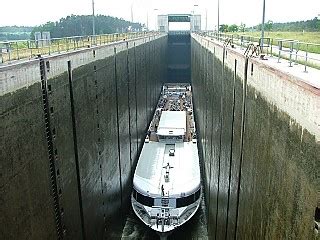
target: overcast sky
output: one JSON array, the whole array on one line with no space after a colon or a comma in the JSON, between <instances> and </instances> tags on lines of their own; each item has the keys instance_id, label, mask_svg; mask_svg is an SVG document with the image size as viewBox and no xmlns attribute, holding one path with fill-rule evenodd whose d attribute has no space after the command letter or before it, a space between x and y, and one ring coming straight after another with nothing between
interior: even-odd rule
<instances>
[{"instance_id":1,"label":"overcast sky","mask_svg":"<svg viewBox=\"0 0 320 240\"><path fill-rule=\"evenodd\" d=\"M202 15L202 28L205 29L205 17L207 9L208 29L213 29L217 23L217 0L113 0L94 0L96 14L100 14L114 16L128 20L131 20L131 5L133 10L133 17L134 21L146 24L148 15L150 29L155 27L156 14L179 13L190 13L193 11ZM63 17L73 14L92 14L92 0L2 0L0 6L0 26L13 25L26 25L30 26L39 25L49 21L56 21ZM320 0L266 0L266 21L271 20L275 22L283 22L311 19L320 15ZM244 23L248 26L255 25L261 22L262 16L262 6L263 0L220 0L220 24L237 24Z\"/></svg>"}]
</instances>

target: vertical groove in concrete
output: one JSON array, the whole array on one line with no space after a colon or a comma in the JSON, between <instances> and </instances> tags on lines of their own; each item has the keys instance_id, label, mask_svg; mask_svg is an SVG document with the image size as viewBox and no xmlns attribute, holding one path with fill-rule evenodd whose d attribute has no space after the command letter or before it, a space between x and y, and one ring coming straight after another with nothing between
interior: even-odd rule
<instances>
[{"instance_id":1,"label":"vertical groove in concrete","mask_svg":"<svg viewBox=\"0 0 320 240\"><path fill-rule=\"evenodd\" d=\"M245 61L244 77L243 86L243 91L242 110L242 118L241 131L240 150L240 156L238 184L237 199L236 209L235 232L234 239L237 239L239 220L238 218L239 214L239 207L241 184L242 165L243 163L243 149L244 139L245 125L246 119L245 121L246 103L247 88L248 68L248 58L246 58Z\"/></svg>"},{"instance_id":2,"label":"vertical groove in concrete","mask_svg":"<svg viewBox=\"0 0 320 240\"><path fill-rule=\"evenodd\" d=\"M103 186L103 202L105 203L102 207L103 214L101 214L101 219L103 216L104 222L104 236L111 236L114 232L118 231L117 229L121 227L121 202L121 187L119 161L118 139L117 116L117 109L115 79L115 57L114 54L100 62L102 63L97 62L100 66L97 71L100 89L98 97L99 97L99 105L101 109L100 122L100 128L103 148L102 160ZM112 52L114 50L112 46Z\"/></svg>"},{"instance_id":3,"label":"vertical groove in concrete","mask_svg":"<svg viewBox=\"0 0 320 240\"><path fill-rule=\"evenodd\" d=\"M149 52L148 49L149 45L149 41L145 44L144 59L145 65L146 65L144 69L145 79L145 101L146 109L145 107L146 115L146 120L145 125L147 129L148 126L149 119L148 108L149 107L148 102L148 70L149 62L147 56ZM150 41L150 36L149 39Z\"/></svg>"},{"instance_id":4,"label":"vertical groove in concrete","mask_svg":"<svg viewBox=\"0 0 320 240\"><path fill-rule=\"evenodd\" d=\"M212 169L213 161L212 157L213 153L213 138L214 136L213 131L214 130L210 129L210 150L209 167L208 174L207 178L209 178L208 184L208 188L207 188L209 193L208 194L211 192L211 183L210 179L212 174ZM214 62L215 62L213 58L215 57L214 52L213 55L212 54L211 59L212 63L210 72L212 72L212 79L208 79L213 83L214 81ZM210 96L211 97L210 102L211 106L216 103L214 103L212 93L212 88L214 84L212 84L211 83ZM210 120L212 123L214 111L211 111L210 118ZM210 206L210 202L211 198L209 196L207 203L208 206ZM209 221L211 221L209 217L209 212L208 215L208 224L209 226ZM208 230L209 232L209 229Z\"/></svg>"},{"instance_id":5,"label":"vertical groove in concrete","mask_svg":"<svg viewBox=\"0 0 320 240\"><path fill-rule=\"evenodd\" d=\"M209 131L208 114L208 110L209 106L208 101L208 97L205 98L205 103L204 122L204 130L205 128L204 135L205 142L204 147L204 155L206 159L208 159L209 149L208 135ZM209 66L208 59L209 53L210 52L206 51L204 53L203 51L203 56L204 62L203 60L204 72L204 95L207 96L208 96L208 84L209 86L208 75L209 71L208 70L208 64Z\"/></svg>"},{"instance_id":6,"label":"vertical groove in concrete","mask_svg":"<svg viewBox=\"0 0 320 240\"><path fill-rule=\"evenodd\" d=\"M50 115L54 111L53 107L50 107L49 103L49 99L47 79L46 73L47 71L44 59L40 57L40 72L42 92L43 106L45 122L45 129L47 141L49 161L50 176L51 184L51 192L53 197L53 201L54 207L53 207L55 214L56 229L57 231L58 239L63 239L63 232L61 220L61 215L60 208L61 208L59 200L59 194L57 186L56 171L55 161L56 149L54 149L53 142L52 129Z\"/></svg>"},{"instance_id":7,"label":"vertical groove in concrete","mask_svg":"<svg viewBox=\"0 0 320 240\"><path fill-rule=\"evenodd\" d=\"M233 84L232 103L232 112L231 131L230 151L229 166L229 174L228 187L227 206L227 210L226 223L225 228L226 226L225 233L225 240L227 240L229 235L230 234L228 230L229 226L229 220L230 214L229 216L230 204L231 182L232 176L232 166L233 154L232 156L233 150L233 143L234 129L235 109L235 94L236 92L235 87L237 75L237 60L235 59L234 67ZM229 237L230 239L233 237Z\"/></svg>"},{"instance_id":8,"label":"vertical groove in concrete","mask_svg":"<svg viewBox=\"0 0 320 240\"><path fill-rule=\"evenodd\" d=\"M147 96L147 127L149 127L149 123L151 119L150 108L151 102L150 95L151 81L150 76L151 64L150 53L150 49L151 41L150 43L151 37L149 37L149 41L146 50L147 48L147 53L146 58L147 56L146 63L147 63L146 80L147 88L146 86Z\"/></svg>"},{"instance_id":9,"label":"vertical groove in concrete","mask_svg":"<svg viewBox=\"0 0 320 240\"><path fill-rule=\"evenodd\" d=\"M129 51L128 42L126 42L126 66L127 84L127 88L128 100L127 102L129 118L129 124L128 128L129 132L129 136L130 142L129 141L130 154L129 159L130 157L130 169L131 173L130 174L130 179L133 175L133 171L132 166L133 168L132 157L132 142L131 125L131 119L130 102L130 90L129 92L130 84L130 80L129 63Z\"/></svg>"},{"instance_id":10,"label":"vertical groove in concrete","mask_svg":"<svg viewBox=\"0 0 320 240\"><path fill-rule=\"evenodd\" d=\"M84 224L83 209L82 203L81 188L81 179L79 166L78 149L76 125L75 115L74 104L73 89L72 76L72 72L71 61L68 61L68 73L70 101L71 115L72 121L72 125L73 139L74 147L75 163L77 180L78 198L80 210L80 219L81 225L82 239L85 239L86 235L85 232Z\"/></svg>"},{"instance_id":11,"label":"vertical groove in concrete","mask_svg":"<svg viewBox=\"0 0 320 240\"><path fill-rule=\"evenodd\" d=\"M119 102L118 90L117 71L117 51L115 46L114 48L114 78L116 97L116 109L117 121L116 119L117 133L118 151L118 165L120 174L119 175L120 188L121 208L123 208L123 199L122 192L123 188L122 185L121 166L121 158L120 143L120 139L119 120L119 106L118 108Z\"/></svg>"},{"instance_id":12,"label":"vertical groove in concrete","mask_svg":"<svg viewBox=\"0 0 320 240\"><path fill-rule=\"evenodd\" d=\"M211 90L210 86L212 82L213 78L213 74L211 79L210 77L209 79L211 66L212 61L209 51L204 52L204 48L202 48L202 52L204 57L204 61L203 63L205 70L204 86L203 87L204 92L203 96L205 100L205 109L204 114L205 118L204 120L204 124L205 134L204 132L205 145L203 151L204 159L208 159L210 163L209 164L210 166L212 155L212 143L211 139L212 133L212 117L207 113L211 112L212 106L211 97ZM211 173L211 169L207 167L206 167L204 173L205 171L205 177L206 179L210 178ZM209 195L210 187L210 180L209 183L205 183L207 195L208 193ZM210 196L208 199L208 206L210 203Z\"/></svg>"},{"instance_id":13,"label":"vertical groove in concrete","mask_svg":"<svg viewBox=\"0 0 320 240\"><path fill-rule=\"evenodd\" d=\"M217 175L218 181L217 193L216 206L216 210L215 229L215 239L217 239L218 232L219 212L219 206L220 190L221 182L220 178L221 172L221 157L222 133L224 126L224 119L223 115L224 105L223 100L224 94L224 72L225 64L226 50L227 49L223 48L222 68L222 72L220 80L221 82L221 89L220 102L219 121L219 141L218 160L218 177Z\"/></svg>"},{"instance_id":14,"label":"vertical groove in concrete","mask_svg":"<svg viewBox=\"0 0 320 240\"><path fill-rule=\"evenodd\" d=\"M139 150L139 142L138 125L138 108L137 91L137 67L136 50L136 45L134 42L133 52L134 50L134 84L135 102L135 116L136 134L136 145L137 153Z\"/></svg>"},{"instance_id":15,"label":"vertical groove in concrete","mask_svg":"<svg viewBox=\"0 0 320 240\"><path fill-rule=\"evenodd\" d=\"M103 160L104 156L103 152L104 148L102 144L102 135L103 137L102 129L97 127L94 127L96 134L95 138L96 144L96 151L98 152L97 157L97 164L99 168L100 169L96 172L99 173L100 184L100 188L97 187L97 189L101 194L101 198L99 202L100 207L101 211L99 213L98 219L102 223L101 226L103 225L105 230L105 199L103 198L104 182L105 181L103 172L104 162ZM93 66L93 70L94 88L95 89L94 94L95 96L93 102L95 102L94 106L96 110L96 120L93 125L96 126L101 125L101 119L103 119L103 107L104 106L100 105L100 99L99 97L101 90L103 87L99 78L98 72L102 70L105 66L101 66L96 61ZM93 53L94 59L96 56L95 50L94 49ZM100 235L102 234L97 234Z\"/></svg>"},{"instance_id":16,"label":"vertical groove in concrete","mask_svg":"<svg viewBox=\"0 0 320 240\"><path fill-rule=\"evenodd\" d=\"M99 98L98 94L100 89L99 88L97 72L100 71L100 66L98 70L97 67L97 63L94 63L93 68L93 79L94 85L93 83L94 88L93 95L96 97L93 97L93 106L96 111L95 110L94 126L100 125L100 120L102 112L102 105L100 109L99 102ZM103 183L102 164L103 166L102 160L103 156L101 142L101 128L94 128L95 130L95 136L96 146L97 158L97 162L96 166L100 169L97 172L97 174L100 184L96 184L101 186L98 188L97 186L97 190L101 193L102 196L103 188ZM103 197L99 202L100 208L104 209L104 205L105 203ZM95 59L96 55L96 54L95 50L93 50L93 56ZM102 220L102 215L100 212L99 216Z\"/></svg>"},{"instance_id":17,"label":"vertical groove in concrete","mask_svg":"<svg viewBox=\"0 0 320 240\"><path fill-rule=\"evenodd\" d=\"M117 95L118 111L117 109L118 119L119 140L120 148L119 147L120 155L121 177L122 185L122 206L124 213L129 205L129 198L131 191L131 185L130 172L131 174L130 165L130 144L129 131L132 126L130 124L128 100L129 97L128 92L128 87L127 64L127 58L126 53L125 44L124 42L122 50L118 52L117 48L116 61L116 68L117 92L116 90Z\"/></svg>"}]
</instances>

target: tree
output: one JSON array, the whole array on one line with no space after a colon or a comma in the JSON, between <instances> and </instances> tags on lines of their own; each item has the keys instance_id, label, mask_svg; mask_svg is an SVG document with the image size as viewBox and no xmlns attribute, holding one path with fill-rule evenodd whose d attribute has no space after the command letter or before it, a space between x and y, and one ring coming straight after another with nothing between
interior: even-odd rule
<instances>
[{"instance_id":1,"label":"tree","mask_svg":"<svg viewBox=\"0 0 320 240\"><path fill-rule=\"evenodd\" d=\"M219 27L219 31L222 32L227 32L228 30L228 25L226 24L221 24Z\"/></svg>"},{"instance_id":2,"label":"tree","mask_svg":"<svg viewBox=\"0 0 320 240\"><path fill-rule=\"evenodd\" d=\"M237 32L238 30L238 26L235 24L231 24L233 25L229 25L228 28L228 32Z\"/></svg>"},{"instance_id":3,"label":"tree","mask_svg":"<svg viewBox=\"0 0 320 240\"><path fill-rule=\"evenodd\" d=\"M246 27L246 24L242 23L241 23L239 27L239 31L244 32Z\"/></svg>"},{"instance_id":4,"label":"tree","mask_svg":"<svg viewBox=\"0 0 320 240\"><path fill-rule=\"evenodd\" d=\"M92 15L72 15L61 19L56 22L48 22L45 24L38 26L34 28L31 34L31 37L33 40L35 32L41 32L46 31L50 32L52 38L57 38L73 36L84 36L92 34ZM95 29L97 34L104 34L113 33L121 31L127 32L129 28L135 31L138 31L142 29L142 25L139 23L134 23L110 16L98 15L95 18Z\"/></svg>"},{"instance_id":5,"label":"tree","mask_svg":"<svg viewBox=\"0 0 320 240\"><path fill-rule=\"evenodd\" d=\"M269 22L268 20L266 24L265 22L265 30L269 32L272 30L273 25L273 21L269 20Z\"/></svg>"},{"instance_id":6,"label":"tree","mask_svg":"<svg viewBox=\"0 0 320 240\"><path fill-rule=\"evenodd\" d=\"M268 21L265 25L265 29L268 31L272 30L273 31L294 31L298 32L302 31L319 32L320 30L320 18L319 20L316 16L315 18L309 20L303 21L290 22L282 23L275 23L271 21ZM258 25L254 27L254 28L258 30L261 30L261 24Z\"/></svg>"},{"instance_id":7,"label":"tree","mask_svg":"<svg viewBox=\"0 0 320 240\"><path fill-rule=\"evenodd\" d=\"M311 20L310 25L311 29L315 29L316 31L320 31L320 21L316 16L315 18Z\"/></svg>"}]
</instances>

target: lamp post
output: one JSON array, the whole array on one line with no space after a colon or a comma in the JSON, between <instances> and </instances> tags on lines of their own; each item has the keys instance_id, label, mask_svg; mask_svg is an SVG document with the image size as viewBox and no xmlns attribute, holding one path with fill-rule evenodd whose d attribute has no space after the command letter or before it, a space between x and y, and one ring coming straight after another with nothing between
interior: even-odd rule
<instances>
[{"instance_id":1,"label":"lamp post","mask_svg":"<svg viewBox=\"0 0 320 240\"><path fill-rule=\"evenodd\" d=\"M131 5L131 21L133 24L133 17L134 19L133 12L133 2Z\"/></svg>"},{"instance_id":2,"label":"lamp post","mask_svg":"<svg viewBox=\"0 0 320 240\"><path fill-rule=\"evenodd\" d=\"M155 31L159 30L157 28L158 25L157 22L158 19L157 18L157 13L156 12L160 9L155 8L154 10L155 14Z\"/></svg>"},{"instance_id":3,"label":"lamp post","mask_svg":"<svg viewBox=\"0 0 320 240\"><path fill-rule=\"evenodd\" d=\"M219 34L220 22L220 0L218 0L217 13L217 19L218 17L217 22L217 31Z\"/></svg>"},{"instance_id":4,"label":"lamp post","mask_svg":"<svg viewBox=\"0 0 320 240\"><path fill-rule=\"evenodd\" d=\"M149 21L148 10L147 12L147 22L146 23L147 27L147 31L149 31Z\"/></svg>"},{"instance_id":5,"label":"lamp post","mask_svg":"<svg viewBox=\"0 0 320 240\"><path fill-rule=\"evenodd\" d=\"M193 12L194 16L196 13L195 8L199 6L198 4L194 4L193 7L194 7Z\"/></svg>"},{"instance_id":6,"label":"lamp post","mask_svg":"<svg viewBox=\"0 0 320 240\"><path fill-rule=\"evenodd\" d=\"M205 31L208 31L207 26L207 14L208 12L206 7L205 12Z\"/></svg>"},{"instance_id":7,"label":"lamp post","mask_svg":"<svg viewBox=\"0 0 320 240\"><path fill-rule=\"evenodd\" d=\"M265 0L263 0L263 12L262 17L261 32L261 40L260 44L261 50L262 52L263 48L264 32L265 18Z\"/></svg>"},{"instance_id":8,"label":"lamp post","mask_svg":"<svg viewBox=\"0 0 320 240\"><path fill-rule=\"evenodd\" d=\"M92 0L92 34L95 35L95 17L94 4L94 0Z\"/></svg>"},{"instance_id":9,"label":"lamp post","mask_svg":"<svg viewBox=\"0 0 320 240\"><path fill-rule=\"evenodd\" d=\"M194 15L196 15L197 14L196 9L196 7L200 7L199 6L198 4L194 4L193 7L192 15L194 16L191 16L192 20L191 29L191 31L197 31L201 30L201 27L201 26L200 27L199 25L200 29L198 29L196 28L197 24L196 18L197 19ZM201 20L200 21L200 25L201 25Z\"/></svg>"}]
</instances>

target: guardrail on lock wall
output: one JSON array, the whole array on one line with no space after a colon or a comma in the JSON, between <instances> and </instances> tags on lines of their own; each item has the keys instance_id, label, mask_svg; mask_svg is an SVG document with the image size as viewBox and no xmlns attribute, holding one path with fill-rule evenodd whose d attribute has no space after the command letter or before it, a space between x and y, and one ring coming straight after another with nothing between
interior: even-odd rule
<instances>
[{"instance_id":1,"label":"guardrail on lock wall","mask_svg":"<svg viewBox=\"0 0 320 240\"><path fill-rule=\"evenodd\" d=\"M70 37L46 39L32 40L1 41L0 42L0 64L3 63L13 61L13 60L30 59L39 55L50 55L56 53L68 52L79 49L88 48L122 40L126 40L131 39L158 34L157 32L131 32L129 33L124 33L104 34L100 35L80 36L74 36Z\"/></svg>"},{"instance_id":2,"label":"guardrail on lock wall","mask_svg":"<svg viewBox=\"0 0 320 240\"><path fill-rule=\"evenodd\" d=\"M271 38L267 37L262 39L258 37L248 36L249 35L233 34L222 33L212 32L204 32L203 35L210 37L219 41L228 42L235 45L240 46L241 49L246 49L250 45L255 44L259 49L260 54L264 54L279 58L278 59L279 64L282 59L287 59L290 67L299 63L304 65L304 71L307 72L307 66L314 67L320 69L320 53L315 53L313 52L315 48L319 48L320 44L313 43L301 42L297 40L289 39L281 39Z\"/></svg>"}]
</instances>

